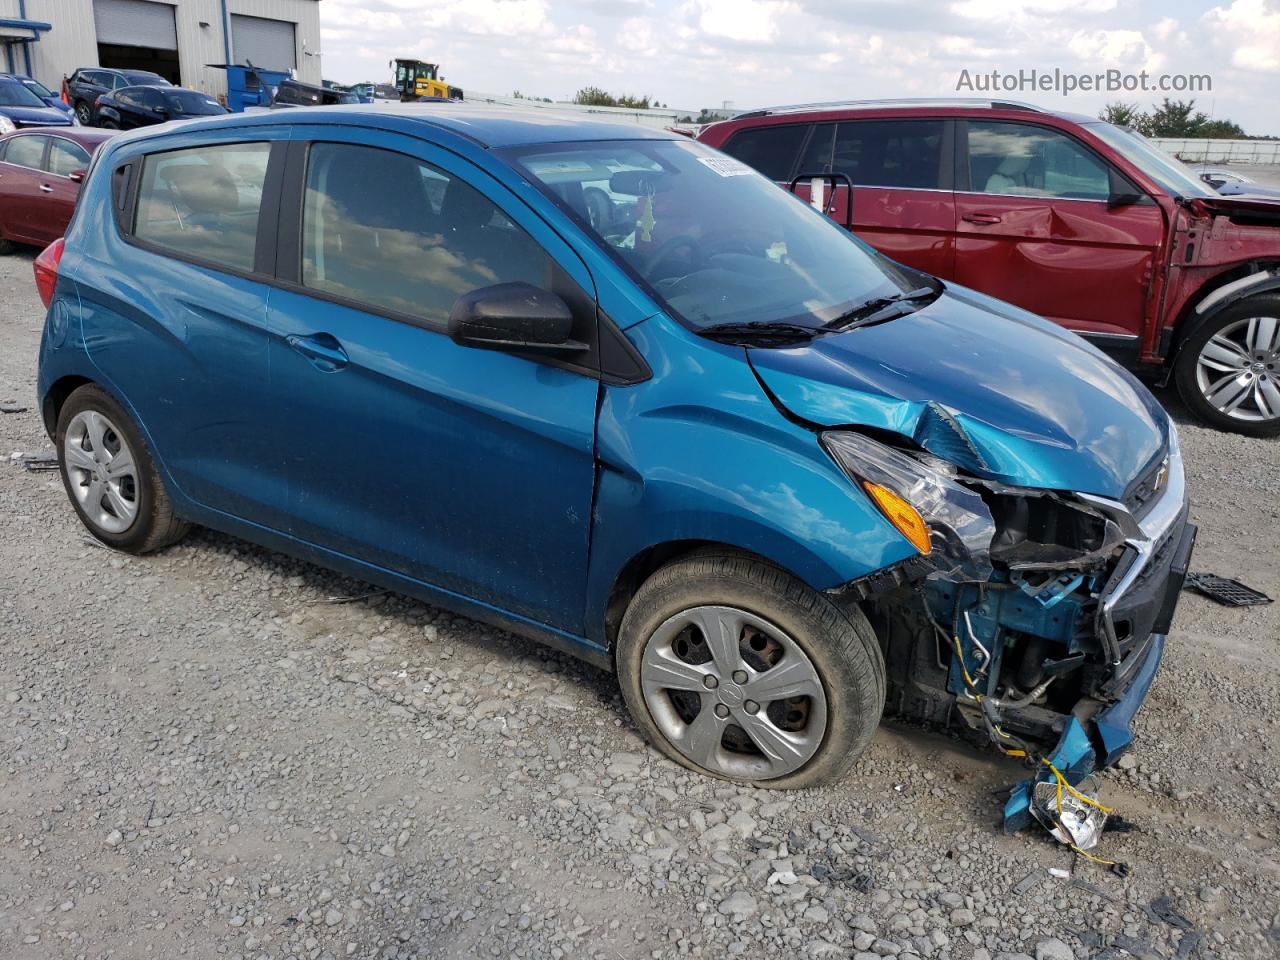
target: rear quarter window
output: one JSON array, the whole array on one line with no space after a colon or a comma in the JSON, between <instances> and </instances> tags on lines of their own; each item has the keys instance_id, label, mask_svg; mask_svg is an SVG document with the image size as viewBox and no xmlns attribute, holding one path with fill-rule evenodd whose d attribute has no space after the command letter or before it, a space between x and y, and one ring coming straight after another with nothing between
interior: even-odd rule
<instances>
[{"instance_id":1,"label":"rear quarter window","mask_svg":"<svg viewBox=\"0 0 1280 960\"><path fill-rule=\"evenodd\" d=\"M723 147L723 151L747 164L774 181L789 180L809 128L809 124L793 124L778 126L749 128L733 134Z\"/></svg>"},{"instance_id":2,"label":"rear quarter window","mask_svg":"<svg viewBox=\"0 0 1280 960\"><path fill-rule=\"evenodd\" d=\"M258 223L271 144L260 142L209 146L149 155L144 159L137 201L133 235L138 239L159 248L249 273L253 269Z\"/></svg>"}]
</instances>

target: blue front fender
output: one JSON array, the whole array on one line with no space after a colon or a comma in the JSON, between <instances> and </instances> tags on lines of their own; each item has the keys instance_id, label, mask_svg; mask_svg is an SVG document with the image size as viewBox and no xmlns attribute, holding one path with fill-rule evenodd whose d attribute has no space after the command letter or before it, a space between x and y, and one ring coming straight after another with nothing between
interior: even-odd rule
<instances>
[{"instance_id":1,"label":"blue front fender","mask_svg":"<svg viewBox=\"0 0 1280 960\"><path fill-rule=\"evenodd\" d=\"M817 590L830 589L906 558L915 551L841 471L820 446L816 434L786 419L766 396L740 347L721 345L693 335L662 315L627 331L655 374L643 384L604 388L597 426L598 485L595 504L586 619L589 640L605 645L605 610L614 584L628 561L650 547L675 541L709 541L748 550L778 564Z\"/></svg>"}]
</instances>

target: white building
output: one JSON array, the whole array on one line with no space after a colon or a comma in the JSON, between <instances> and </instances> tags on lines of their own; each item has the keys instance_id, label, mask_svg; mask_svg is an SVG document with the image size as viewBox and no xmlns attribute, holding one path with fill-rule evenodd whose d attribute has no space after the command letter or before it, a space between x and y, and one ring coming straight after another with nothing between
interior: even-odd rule
<instances>
[{"instance_id":1,"label":"white building","mask_svg":"<svg viewBox=\"0 0 1280 960\"><path fill-rule=\"evenodd\" d=\"M226 91L226 72L209 64L251 64L268 69L293 70L300 81L321 82L319 0L92 0L0 0L0 71L31 75L57 93L63 78L80 66L146 69L160 74L176 84L218 95Z\"/></svg>"}]
</instances>

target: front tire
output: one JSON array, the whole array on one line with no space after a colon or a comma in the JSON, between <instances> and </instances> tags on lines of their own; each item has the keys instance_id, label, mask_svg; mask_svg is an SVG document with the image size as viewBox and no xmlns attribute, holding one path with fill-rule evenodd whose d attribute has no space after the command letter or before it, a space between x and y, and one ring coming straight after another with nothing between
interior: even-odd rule
<instances>
[{"instance_id":1,"label":"front tire","mask_svg":"<svg viewBox=\"0 0 1280 960\"><path fill-rule=\"evenodd\" d=\"M872 629L860 611L841 612L826 598L786 572L757 559L725 552L697 555L665 565L639 588L622 620L616 648L616 665L623 697L643 734L670 759L706 775L773 788L807 788L839 779L868 746L886 700L884 663Z\"/></svg>"},{"instance_id":2,"label":"front tire","mask_svg":"<svg viewBox=\"0 0 1280 960\"><path fill-rule=\"evenodd\" d=\"M1174 378L1180 395L1197 418L1221 429L1259 437L1280 436L1280 294L1261 294L1247 298L1224 309L1196 328L1182 345L1175 363Z\"/></svg>"},{"instance_id":3,"label":"front tire","mask_svg":"<svg viewBox=\"0 0 1280 960\"><path fill-rule=\"evenodd\" d=\"M189 530L189 524L175 516L167 493L138 429L122 407L96 385L83 385L70 395L60 411L55 437L60 471L65 489L75 511L93 536L111 547L134 554L147 553L176 542Z\"/></svg>"},{"instance_id":4,"label":"front tire","mask_svg":"<svg viewBox=\"0 0 1280 960\"><path fill-rule=\"evenodd\" d=\"M76 102L74 109L77 118L80 124L87 127L93 125L92 121L93 119L91 107L86 101L81 100Z\"/></svg>"}]
</instances>

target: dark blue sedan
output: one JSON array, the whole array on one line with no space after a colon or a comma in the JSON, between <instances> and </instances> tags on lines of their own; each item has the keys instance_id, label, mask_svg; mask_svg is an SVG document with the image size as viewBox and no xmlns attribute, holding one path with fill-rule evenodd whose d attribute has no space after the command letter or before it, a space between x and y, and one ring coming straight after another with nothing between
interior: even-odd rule
<instances>
[{"instance_id":1,"label":"dark blue sedan","mask_svg":"<svg viewBox=\"0 0 1280 960\"><path fill-rule=\"evenodd\" d=\"M49 106L18 77L7 74L0 74L0 136L21 128L39 126L70 126L75 124L73 116L62 110Z\"/></svg>"},{"instance_id":2,"label":"dark blue sedan","mask_svg":"<svg viewBox=\"0 0 1280 960\"><path fill-rule=\"evenodd\" d=\"M225 531L514 630L614 671L637 725L670 759L706 774L778 788L833 781L865 750L885 707L918 720L967 723L1076 783L1130 746L1130 723L1156 672L1193 541L1175 428L1148 390L1094 347L1046 320L891 261L744 164L678 134L456 103L262 112L159 128L103 145L67 234L35 264L47 310L37 389L70 504L95 538L138 554L176 542L193 522Z\"/></svg>"}]
</instances>

